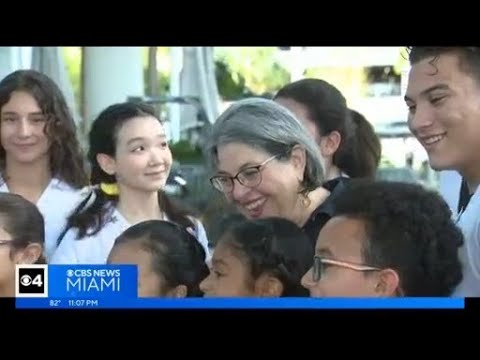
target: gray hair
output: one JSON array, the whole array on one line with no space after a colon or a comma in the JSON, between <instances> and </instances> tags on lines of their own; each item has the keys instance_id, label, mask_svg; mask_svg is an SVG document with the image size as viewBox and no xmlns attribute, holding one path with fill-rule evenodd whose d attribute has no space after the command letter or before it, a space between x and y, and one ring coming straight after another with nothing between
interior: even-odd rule
<instances>
[{"instance_id":1,"label":"gray hair","mask_svg":"<svg viewBox=\"0 0 480 360\"><path fill-rule=\"evenodd\" d=\"M248 98L236 102L232 105L217 119L212 128L206 151L208 162L211 170L216 170L218 159L218 147L224 145L235 142L245 144L264 151L270 155L284 154L281 158L288 159L294 146L299 144L306 152L306 164L302 186L302 193L307 193L321 186L324 181L324 172L318 146L305 128L288 109L273 101L261 98Z\"/></svg>"}]
</instances>

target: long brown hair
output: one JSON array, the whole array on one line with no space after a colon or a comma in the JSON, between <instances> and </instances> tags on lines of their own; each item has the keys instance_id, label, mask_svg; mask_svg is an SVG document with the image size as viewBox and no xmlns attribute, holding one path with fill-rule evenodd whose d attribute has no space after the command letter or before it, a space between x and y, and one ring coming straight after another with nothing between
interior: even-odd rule
<instances>
[{"instance_id":1,"label":"long brown hair","mask_svg":"<svg viewBox=\"0 0 480 360\"><path fill-rule=\"evenodd\" d=\"M47 119L45 132L51 143L50 152L50 164L52 176L56 177L73 187L78 189L88 185L88 177L86 172L85 161L79 142L76 136L76 126L72 115L61 91L54 81L42 73L32 70L20 70L7 75L0 83L0 110L10 100L11 94L15 91L24 91L31 95L36 101ZM5 168L5 150L0 144L0 167Z\"/></svg>"}]
</instances>

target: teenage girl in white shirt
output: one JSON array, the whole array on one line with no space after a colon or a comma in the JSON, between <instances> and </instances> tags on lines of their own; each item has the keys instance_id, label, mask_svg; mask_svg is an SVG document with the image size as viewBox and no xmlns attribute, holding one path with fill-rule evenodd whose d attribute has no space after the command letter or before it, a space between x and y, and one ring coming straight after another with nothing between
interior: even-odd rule
<instances>
[{"instance_id":1,"label":"teenage girl in white shirt","mask_svg":"<svg viewBox=\"0 0 480 360\"><path fill-rule=\"evenodd\" d=\"M88 184L88 178L85 171L85 163L76 134L76 126L63 95L57 85L47 75L31 70L20 70L10 74L0 81L0 167L1 171L0 184L0 192L10 192L18 194L37 205L45 220L45 254L48 260L55 249L57 239L65 225L65 220L84 197L81 190Z\"/></svg>"},{"instance_id":2,"label":"teenage girl in white shirt","mask_svg":"<svg viewBox=\"0 0 480 360\"><path fill-rule=\"evenodd\" d=\"M67 231L59 240L59 246L51 262L59 264L104 264L113 246L115 239L124 231L131 226L146 220L167 220L189 229L197 238L208 255L208 241L201 223L175 205L162 191L164 187L172 165L172 155L168 145L163 125L150 106L138 103L123 103L112 105L103 111L93 123L89 137L90 148L88 158L91 164L91 183L94 187L91 194L82 202L68 221Z\"/></svg>"}]
</instances>

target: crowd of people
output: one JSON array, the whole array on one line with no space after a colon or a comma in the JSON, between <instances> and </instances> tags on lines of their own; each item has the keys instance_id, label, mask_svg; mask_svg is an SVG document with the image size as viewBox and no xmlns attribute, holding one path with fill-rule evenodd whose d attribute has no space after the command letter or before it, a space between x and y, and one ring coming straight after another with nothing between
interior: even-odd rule
<instances>
[{"instance_id":1,"label":"crowd of people","mask_svg":"<svg viewBox=\"0 0 480 360\"><path fill-rule=\"evenodd\" d=\"M413 184L375 180L381 156L381 143L365 116L348 107L342 92L322 79L304 79L284 86L272 99L248 98L233 103L214 123L204 150L211 184L221 195L230 219L223 224L220 238L212 249L201 215L192 213L165 194L164 189L173 161L162 120L149 105L137 102L112 103L95 118L89 132L88 153L83 155L73 118L57 85L44 74L31 70L15 71L0 81L0 296L15 296L15 264L138 264L138 295L144 297L191 297L195 296L242 297L323 297L480 296L480 214L479 210L480 152L476 151L480 138L480 48L466 47L450 48L414 47L409 52L411 67L405 99L410 130L426 150L432 169L456 171L460 180L449 187L448 194L459 194L456 198ZM226 215L219 207L218 217Z\"/></svg>"}]
</instances>

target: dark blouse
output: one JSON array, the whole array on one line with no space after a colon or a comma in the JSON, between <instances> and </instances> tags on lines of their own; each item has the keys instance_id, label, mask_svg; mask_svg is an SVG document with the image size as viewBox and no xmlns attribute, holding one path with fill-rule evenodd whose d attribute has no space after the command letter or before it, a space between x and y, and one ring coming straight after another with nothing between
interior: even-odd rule
<instances>
[{"instance_id":1,"label":"dark blouse","mask_svg":"<svg viewBox=\"0 0 480 360\"><path fill-rule=\"evenodd\" d=\"M314 210L305 224L302 228L312 241L313 246L315 246L320 230L331 217L333 217L335 209L335 198L343 191L350 180L348 177L338 177L321 185L331 193L322 204L321 204Z\"/></svg>"}]
</instances>

